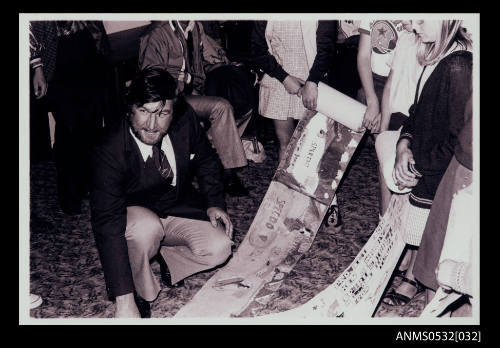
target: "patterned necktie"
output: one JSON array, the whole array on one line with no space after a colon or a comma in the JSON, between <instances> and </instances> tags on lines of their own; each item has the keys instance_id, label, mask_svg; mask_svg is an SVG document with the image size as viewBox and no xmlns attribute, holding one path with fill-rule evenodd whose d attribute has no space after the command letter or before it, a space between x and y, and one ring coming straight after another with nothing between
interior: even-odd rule
<instances>
[{"instance_id":1,"label":"patterned necktie","mask_svg":"<svg viewBox=\"0 0 500 348\"><path fill-rule=\"evenodd\" d=\"M153 145L153 159L156 167L159 171L163 178L168 179L171 183L173 176L173 175L171 167L164 152L160 149L159 145Z\"/></svg>"}]
</instances>

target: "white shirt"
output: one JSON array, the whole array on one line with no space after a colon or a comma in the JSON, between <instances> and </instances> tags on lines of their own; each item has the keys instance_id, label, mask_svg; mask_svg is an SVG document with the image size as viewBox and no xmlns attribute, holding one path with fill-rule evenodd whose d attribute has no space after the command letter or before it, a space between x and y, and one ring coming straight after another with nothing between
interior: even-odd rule
<instances>
[{"instance_id":1,"label":"white shirt","mask_svg":"<svg viewBox=\"0 0 500 348\"><path fill-rule=\"evenodd\" d=\"M173 175L172 186L176 186L176 168L175 155L173 151L173 147L170 139L167 133L163 138L161 146L161 150L164 152L171 167ZM133 130L129 129L132 135L138 146L145 163L147 161L148 157L152 158L153 152L152 145L148 145L139 140L132 131Z\"/></svg>"},{"instance_id":2,"label":"white shirt","mask_svg":"<svg viewBox=\"0 0 500 348\"><path fill-rule=\"evenodd\" d=\"M398 39L394 53L392 65L392 80L390 88L390 96L389 101L391 113L400 112L408 116L410 107L414 101L415 91L418 79L422 71L422 66L420 66L417 60L417 45L415 41L415 34L404 31Z\"/></svg>"}]
</instances>

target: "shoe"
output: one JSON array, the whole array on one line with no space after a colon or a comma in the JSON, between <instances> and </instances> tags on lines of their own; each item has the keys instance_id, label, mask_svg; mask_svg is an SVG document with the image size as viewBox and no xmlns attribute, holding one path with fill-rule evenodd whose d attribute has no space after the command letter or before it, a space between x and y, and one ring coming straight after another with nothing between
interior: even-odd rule
<instances>
[{"instance_id":1,"label":"shoe","mask_svg":"<svg viewBox=\"0 0 500 348\"><path fill-rule=\"evenodd\" d=\"M244 187L237 175L235 174L228 178L225 182L225 191L231 196L241 197L244 196L248 196L249 194L248 190Z\"/></svg>"},{"instance_id":2,"label":"shoe","mask_svg":"<svg viewBox=\"0 0 500 348\"><path fill-rule=\"evenodd\" d=\"M35 294L31 294L30 292L30 309L33 309L39 307L43 302L43 300L41 296Z\"/></svg>"},{"instance_id":3,"label":"shoe","mask_svg":"<svg viewBox=\"0 0 500 348\"><path fill-rule=\"evenodd\" d=\"M328 210L323 221L326 227L333 226L333 228L337 231L339 231L342 227L342 221L338 205L331 205Z\"/></svg>"},{"instance_id":4,"label":"shoe","mask_svg":"<svg viewBox=\"0 0 500 348\"><path fill-rule=\"evenodd\" d=\"M165 261L161 255L162 254L158 254L157 257L157 261L159 262L160 266L161 279L164 285L168 288L176 288L184 286L184 280L182 280L174 284L172 284L171 277L168 267Z\"/></svg>"},{"instance_id":5,"label":"shoe","mask_svg":"<svg viewBox=\"0 0 500 348\"><path fill-rule=\"evenodd\" d=\"M393 288L384 296L382 302L390 306L404 306L408 304L412 300L420 293L425 289L415 281L407 278L403 276L401 281L411 285L414 290L414 294L410 297L406 295L397 292L397 290Z\"/></svg>"},{"instance_id":6,"label":"shoe","mask_svg":"<svg viewBox=\"0 0 500 348\"><path fill-rule=\"evenodd\" d=\"M134 292L134 296L135 302L138 308L141 318L151 318L151 312L150 303L139 296L135 293Z\"/></svg>"}]
</instances>

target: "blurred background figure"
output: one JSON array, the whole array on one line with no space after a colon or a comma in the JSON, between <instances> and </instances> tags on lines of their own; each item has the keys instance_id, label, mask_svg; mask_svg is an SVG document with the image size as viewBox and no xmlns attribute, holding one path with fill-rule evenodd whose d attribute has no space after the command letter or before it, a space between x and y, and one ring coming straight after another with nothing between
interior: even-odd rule
<instances>
[{"instance_id":1,"label":"blurred background figure","mask_svg":"<svg viewBox=\"0 0 500 348\"><path fill-rule=\"evenodd\" d=\"M81 214L81 201L89 196L89 161L91 149L101 131L103 124L103 116L107 112L106 59L109 50L103 24L99 21L32 21L30 38L31 58L31 68L34 72L33 82L35 95L39 98L47 95L48 110L52 112L56 122L55 131L54 156L57 170L57 185L59 205L63 212L69 215Z\"/></svg>"},{"instance_id":2,"label":"blurred background figure","mask_svg":"<svg viewBox=\"0 0 500 348\"><path fill-rule=\"evenodd\" d=\"M42 48L33 33L31 23L29 27L30 59L30 136L30 161L36 162L48 160L52 159L52 153L48 114L49 110L46 96L47 90L47 83L43 69L43 65L41 62L40 53Z\"/></svg>"},{"instance_id":3,"label":"blurred background figure","mask_svg":"<svg viewBox=\"0 0 500 348\"><path fill-rule=\"evenodd\" d=\"M357 97L358 91L361 87L361 83L357 67L357 58L360 35L359 30L360 20L338 20L338 34L335 46L335 55L332 62L330 78L329 79L331 86L354 99Z\"/></svg>"}]
</instances>

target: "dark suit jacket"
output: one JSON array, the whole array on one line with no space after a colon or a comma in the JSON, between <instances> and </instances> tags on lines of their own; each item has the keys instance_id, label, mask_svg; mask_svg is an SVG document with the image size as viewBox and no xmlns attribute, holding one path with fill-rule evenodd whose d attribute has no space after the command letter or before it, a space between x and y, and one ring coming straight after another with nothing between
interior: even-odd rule
<instances>
[{"instance_id":1,"label":"dark suit jacket","mask_svg":"<svg viewBox=\"0 0 500 348\"><path fill-rule=\"evenodd\" d=\"M125 119L113 128L95 150L92 159L92 186L90 199L92 227L104 272L108 293L112 297L132 292L134 287L129 261L125 232L127 220L127 206L137 205L152 209L159 217L176 216L204 220L208 220L206 213L207 207L217 207L226 209L222 179L223 168L218 157L200 126L192 108L188 104L184 113L173 121L168 131L175 154L176 166L176 185L173 189L160 175L156 168L146 165L137 145L130 132L128 123ZM199 192L195 191L192 185L193 174L197 177Z\"/></svg>"}]
</instances>

